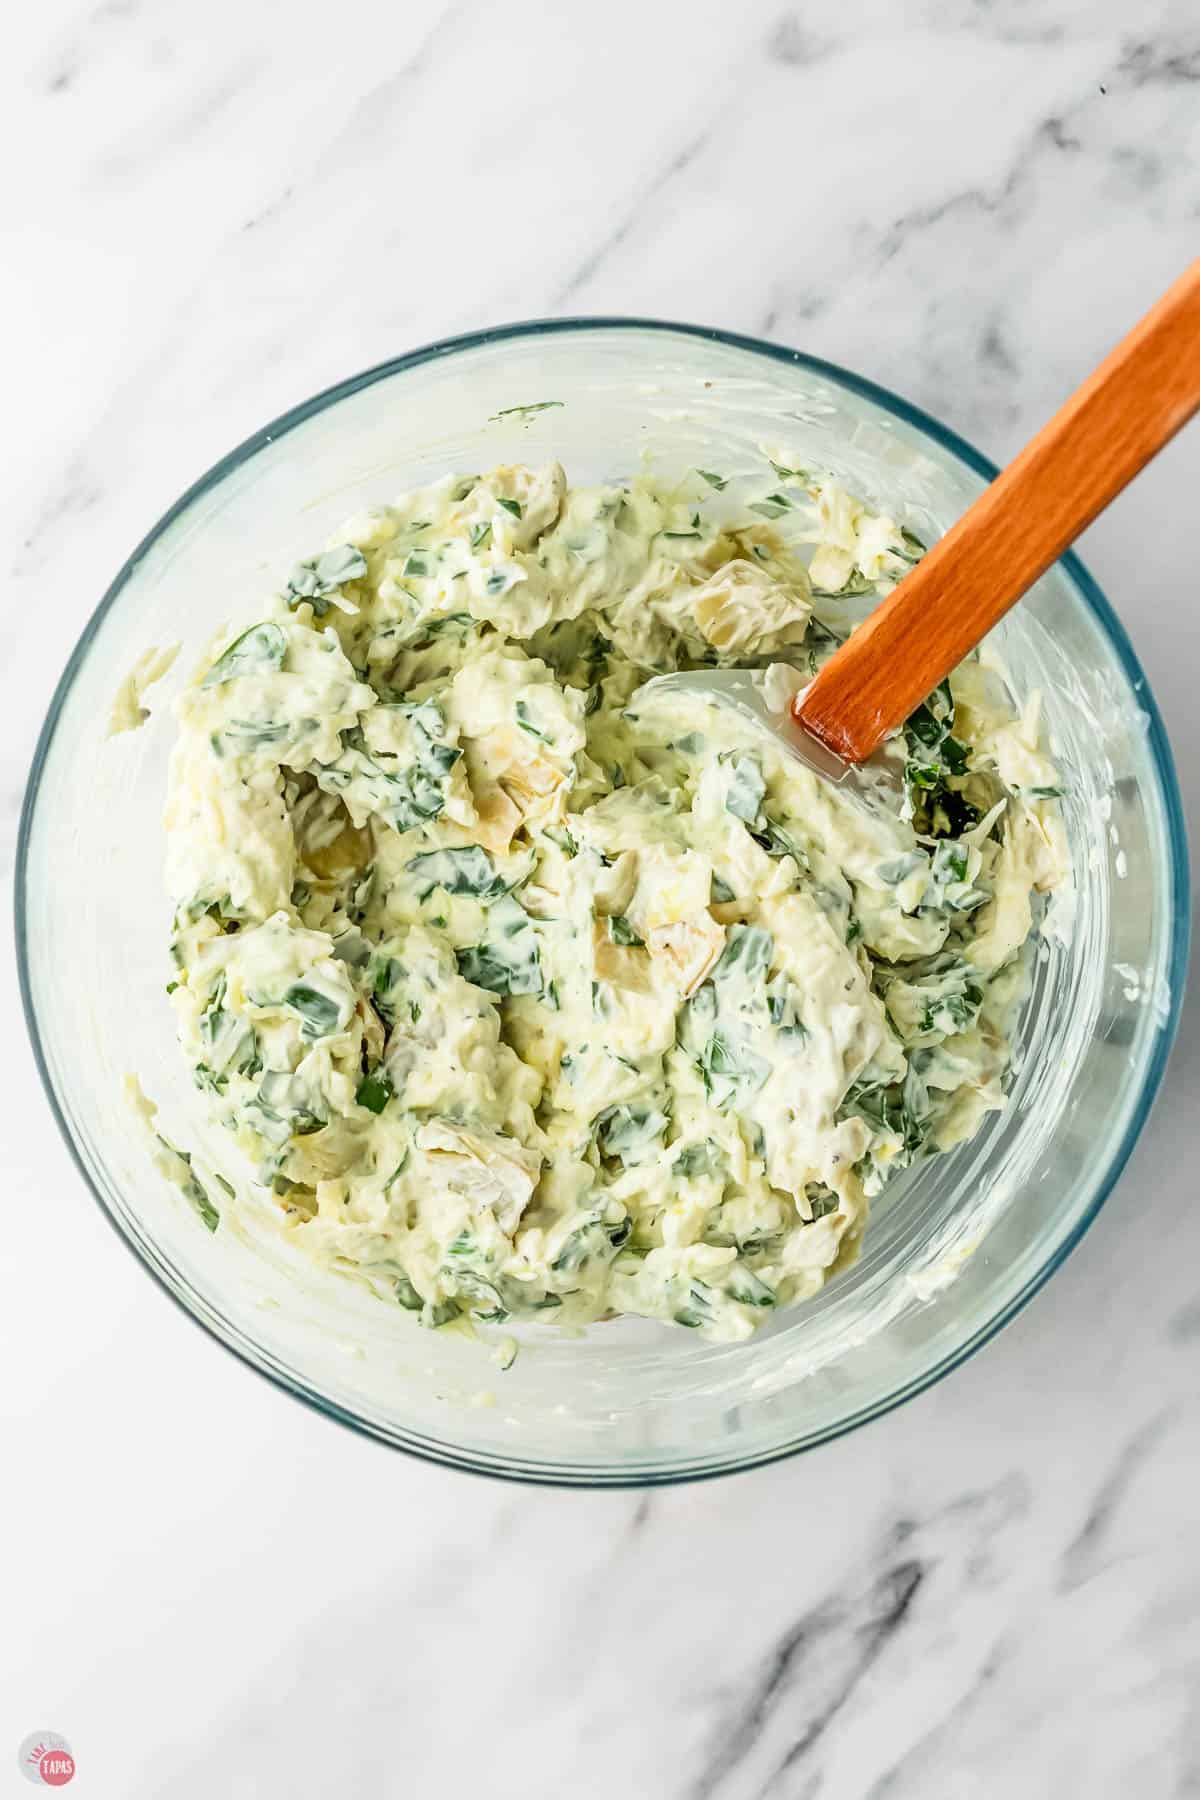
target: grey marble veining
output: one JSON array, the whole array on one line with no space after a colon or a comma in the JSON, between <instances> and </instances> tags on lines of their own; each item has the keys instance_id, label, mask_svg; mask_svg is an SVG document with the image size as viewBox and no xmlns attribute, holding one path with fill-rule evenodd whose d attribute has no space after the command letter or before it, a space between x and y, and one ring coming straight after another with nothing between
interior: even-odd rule
<instances>
[{"instance_id":1,"label":"grey marble veining","mask_svg":"<svg viewBox=\"0 0 1200 1800\"><path fill-rule=\"evenodd\" d=\"M1035 1303L969 1366L895 1415L802 1461L707 1486L639 1494L561 1495L470 1480L393 1457L284 1401L172 1312L103 1226L57 1138L18 1029L5 1034L3 1395L8 1431L0 1760L38 1726L72 1739L82 1795L221 1797L440 1794L630 1796L635 1800L988 1800L1200 1794L1200 1558L1195 1535L1200 1343L1197 1089L1200 1031L1193 1001L1150 1130L1095 1228ZM9 21L5 70L7 392L0 670L9 735L0 770L0 867L11 869L24 768L56 677L98 596L133 544L187 483L235 442L310 391L408 347L499 319L619 310L716 323L843 360L922 404L999 458L1009 453L1200 246L1200 19L1184 0L1128 8L1109 0L860 0L835 8L756 0L512 9L471 0L257 6L226 0L52 0ZM1191 537L1200 459L1193 429L1091 531L1084 555L1126 619L1169 720L1198 839L1196 682L1200 656Z\"/></svg>"}]
</instances>

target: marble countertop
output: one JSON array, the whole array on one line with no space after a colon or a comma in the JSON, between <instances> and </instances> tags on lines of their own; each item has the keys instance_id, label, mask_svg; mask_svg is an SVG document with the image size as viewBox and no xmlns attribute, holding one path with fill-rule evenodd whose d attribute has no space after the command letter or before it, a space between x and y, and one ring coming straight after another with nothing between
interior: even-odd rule
<instances>
[{"instance_id":1,"label":"marble countertop","mask_svg":"<svg viewBox=\"0 0 1200 1800\"><path fill-rule=\"evenodd\" d=\"M18 1793L17 1744L42 1727L72 1741L80 1796L544 1795L671 1800L1187 1796L1200 1792L1200 1551L1197 1546L1200 1009L1193 998L1150 1129L1099 1221L1050 1286L980 1357L900 1412L819 1453L742 1478L651 1494L529 1491L424 1467L336 1429L246 1373L168 1305L104 1226L59 1142L33 1071L4 958L3 1397L6 1435L0 1791ZM0 864L10 872L27 759L52 686L87 614L130 546L200 470L302 394L433 337L524 315L623 311L713 322L839 359L902 391L1002 460L1199 248L1200 24L1174 0L855 0L820 8L770 0L612 0L604 7L240 0L49 0L8 22L4 75L7 390L0 677L10 729L0 770ZM1200 636L1192 570L1200 439L1192 428L1087 536L1082 553L1126 620L1164 709L1200 839Z\"/></svg>"}]
</instances>

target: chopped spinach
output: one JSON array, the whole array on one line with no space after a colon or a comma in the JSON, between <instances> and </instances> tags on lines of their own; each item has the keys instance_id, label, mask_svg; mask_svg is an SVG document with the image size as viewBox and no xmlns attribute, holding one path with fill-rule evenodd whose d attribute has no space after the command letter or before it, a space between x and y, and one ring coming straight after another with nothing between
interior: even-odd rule
<instances>
[{"instance_id":1,"label":"chopped spinach","mask_svg":"<svg viewBox=\"0 0 1200 1800\"><path fill-rule=\"evenodd\" d=\"M522 700L517 700L514 709L517 722L521 729L540 742L549 744L553 742L552 738L535 724L526 702Z\"/></svg>"},{"instance_id":2,"label":"chopped spinach","mask_svg":"<svg viewBox=\"0 0 1200 1800\"><path fill-rule=\"evenodd\" d=\"M809 1206L813 1222L838 1210L839 1202L837 1195L822 1183L809 1183L805 1189L805 1196Z\"/></svg>"},{"instance_id":3,"label":"chopped spinach","mask_svg":"<svg viewBox=\"0 0 1200 1800\"><path fill-rule=\"evenodd\" d=\"M732 1266L726 1280L725 1291L731 1299L741 1304L757 1307L774 1307L777 1303L777 1294L743 1263L738 1262Z\"/></svg>"},{"instance_id":4,"label":"chopped spinach","mask_svg":"<svg viewBox=\"0 0 1200 1800\"><path fill-rule=\"evenodd\" d=\"M184 1198L196 1213L207 1230L211 1233L216 1231L220 1221L220 1214L207 1192L193 1172L180 1188Z\"/></svg>"},{"instance_id":5,"label":"chopped spinach","mask_svg":"<svg viewBox=\"0 0 1200 1800\"><path fill-rule=\"evenodd\" d=\"M434 1303L426 1303L420 1317L420 1325L432 1329L438 1329L452 1322L461 1316L462 1310L455 1299L447 1299Z\"/></svg>"},{"instance_id":6,"label":"chopped spinach","mask_svg":"<svg viewBox=\"0 0 1200 1800\"><path fill-rule=\"evenodd\" d=\"M876 873L880 881L889 886L898 886L910 876L927 865L927 859L918 852L910 852L890 861L877 865Z\"/></svg>"},{"instance_id":7,"label":"chopped spinach","mask_svg":"<svg viewBox=\"0 0 1200 1800\"><path fill-rule=\"evenodd\" d=\"M605 1108L596 1121L597 1142L603 1154L620 1159L626 1166L643 1161L656 1150L669 1122L666 1113L656 1106L624 1103Z\"/></svg>"},{"instance_id":8,"label":"chopped spinach","mask_svg":"<svg viewBox=\"0 0 1200 1800\"><path fill-rule=\"evenodd\" d=\"M699 1060L706 1091L718 1108L743 1102L764 1085L770 1073L770 1064L726 1032L719 1030L714 1032L703 1049Z\"/></svg>"},{"instance_id":9,"label":"chopped spinach","mask_svg":"<svg viewBox=\"0 0 1200 1800\"><path fill-rule=\"evenodd\" d=\"M282 667L287 649L286 635L278 624L263 622L252 627L235 639L200 682L202 688L220 685L244 676L258 674Z\"/></svg>"},{"instance_id":10,"label":"chopped spinach","mask_svg":"<svg viewBox=\"0 0 1200 1800\"><path fill-rule=\"evenodd\" d=\"M569 859L577 855L579 846L569 828L565 825L558 827L547 825L543 827L543 834L562 851Z\"/></svg>"},{"instance_id":11,"label":"chopped spinach","mask_svg":"<svg viewBox=\"0 0 1200 1800\"><path fill-rule=\"evenodd\" d=\"M748 824L753 824L758 816L767 789L758 760L748 754L726 753L719 759L726 762L729 770L729 777L725 798L725 810Z\"/></svg>"},{"instance_id":12,"label":"chopped spinach","mask_svg":"<svg viewBox=\"0 0 1200 1800\"><path fill-rule=\"evenodd\" d=\"M958 992L947 992L932 1000L922 1015L919 1029L924 1033L939 1032L946 1036L967 1029L975 1022L983 997L982 990L974 984L968 982Z\"/></svg>"},{"instance_id":13,"label":"chopped spinach","mask_svg":"<svg viewBox=\"0 0 1200 1800\"><path fill-rule=\"evenodd\" d=\"M902 1083L885 1084L868 1075L860 1078L849 1087L842 1103L842 1112L863 1118L877 1130L893 1133L900 1139L904 1161L910 1160L922 1146L929 1129L928 1098L911 1065Z\"/></svg>"},{"instance_id":14,"label":"chopped spinach","mask_svg":"<svg viewBox=\"0 0 1200 1800\"><path fill-rule=\"evenodd\" d=\"M699 1175L717 1175L723 1165L723 1156L710 1139L700 1142L689 1144L680 1149L672 1165L672 1172L684 1179L693 1179Z\"/></svg>"},{"instance_id":15,"label":"chopped spinach","mask_svg":"<svg viewBox=\"0 0 1200 1800\"><path fill-rule=\"evenodd\" d=\"M729 929L721 955L710 978L717 983L736 976L750 983L764 978L774 950L774 941L771 933L759 927L736 924Z\"/></svg>"},{"instance_id":16,"label":"chopped spinach","mask_svg":"<svg viewBox=\"0 0 1200 1800\"><path fill-rule=\"evenodd\" d=\"M786 832L768 816L764 815L751 831L751 836L768 855L778 859L791 857L802 874L810 871L810 860L805 850Z\"/></svg>"},{"instance_id":17,"label":"chopped spinach","mask_svg":"<svg viewBox=\"0 0 1200 1800\"><path fill-rule=\"evenodd\" d=\"M713 1323L715 1316L715 1297L712 1290L704 1283L698 1280L691 1280L684 1303L672 1314L676 1323L691 1328L697 1328Z\"/></svg>"},{"instance_id":18,"label":"chopped spinach","mask_svg":"<svg viewBox=\"0 0 1200 1800\"><path fill-rule=\"evenodd\" d=\"M414 761L406 767L391 769L351 743L333 764L316 766L314 772L319 785L328 792L350 795L400 832L412 830L441 815L445 808L450 773L463 752L444 739L445 721L437 702L428 699L419 703L400 703L391 709L409 719L413 736Z\"/></svg>"},{"instance_id":19,"label":"chopped spinach","mask_svg":"<svg viewBox=\"0 0 1200 1800\"><path fill-rule=\"evenodd\" d=\"M303 1021L302 1035L311 1039L331 1035L339 1029L342 1016L342 1008L338 1001L307 983L296 983L283 994L283 1004L299 1014Z\"/></svg>"},{"instance_id":20,"label":"chopped spinach","mask_svg":"<svg viewBox=\"0 0 1200 1800\"><path fill-rule=\"evenodd\" d=\"M308 1090L303 1081L285 1070L264 1071L258 1091L246 1105L246 1115L258 1135L280 1148L293 1137L308 1136L324 1128L328 1120L311 1106Z\"/></svg>"},{"instance_id":21,"label":"chopped spinach","mask_svg":"<svg viewBox=\"0 0 1200 1800\"><path fill-rule=\"evenodd\" d=\"M514 406L502 409L496 414L490 416L490 423L506 417L516 417L527 420L537 414L553 408L561 408L565 403L555 400L551 400Z\"/></svg>"},{"instance_id":22,"label":"chopped spinach","mask_svg":"<svg viewBox=\"0 0 1200 1800\"><path fill-rule=\"evenodd\" d=\"M969 847L953 838L946 837L937 842L932 856L930 878L922 902L921 910L968 913L986 902L987 892L973 886L967 879L969 864Z\"/></svg>"},{"instance_id":23,"label":"chopped spinach","mask_svg":"<svg viewBox=\"0 0 1200 1800\"><path fill-rule=\"evenodd\" d=\"M157 1140L163 1148L185 1165L187 1172L186 1176L176 1182L183 1197L210 1233L216 1231L220 1221L220 1213L194 1172L190 1153L179 1150L156 1132Z\"/></svg>"},{"instance_id":24,"label":"chopped spinach","mask_svg":"<svg viewBox=\"0 0 1200 1800\"><path fill-rule=\"evenodd\" d=\"M824 589L813 586L812 593L814 598L829 599L843 599L860 596L876 591L876 581L857 569L853 569L838 589Z\"/></svg>"},{"instance_id":25,"label":"chopped spinach","mask_svg":"<svg viewBox=\"0 0 1200 1800\"><path fill-rule=\"evenodd\" d=\"M393 1285L397 1301L406 1311L421 1312L425 1305L424 1300L407 1275L402 1274L395 1278Z\"/></svg>"},{"instance_id":26,"label":"chopped spinach","mask_svg":"<svg viewBox=\"0 0 1200 1800\"><path fill-rule=\"evenodd\" d=\"M356 1102L378 1116L383 1112L394 1091L390 1077L382 1067L377 1067L360 1082L356 1091Z\"/></svg>"},{"instance_id":27,"label":"chopped spinach","mask_svg":"<svg viewBox=\"0 0 1200 1800\"><path fill-rule=\"evenodd\" d=\"M285 596L288 606L292 609L307 600L317 618L324 617L330 608L327 596L337 591L347 582L358 580L367 573L367 563L360 550L348 543L297 564L289 578Z\"/></svg>"},{"instance_id":28,"label":"chopped spinach","mask_svg":"<svg viewBox=\"0 0 1200 1800\"><path fill-rule=\"evenodd\" d=\"M906 527L901 527L900 531L903 547L897 554L910 564L914 564L925 555L927 547L916 534Z\"/></svg>"},{"instance_id":29,"label":"chopped spinach","mask_svg":"<svg viewBox=\"0 0 1200 1800\"><path fill-rule=\"evenodd\" d=\"M315 721L301 721L296 728L286 723L257 722L231 719L222 731L211 735L210 743L215 755L223 756L228 748L235 754L284 742L295 728L298 736L307 727L315 726Z\"/></svg>"},{"instance_id":30,"label":"chopped spinach","mask_svg":"<svg viewBox=\"0 0 1200 1800\"><path fill-rule=\"evenodd\" d=\"M558 1273L573 1273L581 1266L595 1246L594 1220L577 1229L566 1238L558 1254L551 1264L552 1270Z\"/></svg>"},{"instance_id":31,"label":"chopped spinach","mask_svg":"<svg viewBox=\"0 0 1200 1800\"><path fill-rule=\"evenodd\" d=\"M793 502L786 496L778 491L765 497L762 501L751 503L749 510L767 519L775 519L792 508Z\"/></svg>"},{"instance_id":32,"label":"chopped spinach","mask_svg":"<svg viewBox=\"0 0 1200 1800\"><path fill-rule=\"evenodd\" d=\"M331 953L334 960L344 962L353 968L361 968L369 962L371 953L370 944L357 927L351 927L334 935Z\"/></svg>"},{"instance_id":33,"label":"chopped spinach","mask_svg":"<svg viewBox=\"0 0 1200 1800\"><path fill-rule=\"evenodd\" d=\"M477 845L436 850L413 857L406 865L409 872L425 885L422 899L426 898L438 887L453 895L468 895L484 901L493 899L506 892L506 885L487 853Z\"/></svg>"},{"instance_id":34,"label":"chopped spinach","mask_svg":"<svg viewBox=\"0 0 1200 1800\"><path fill-rule=\"evenodd\" d=\"M514 908L520 918L509 918L503 901L495 906L492 916L494 924L499 926L501 935L488 942L455 950L459 974L474 985L502 996L541 993L543 984L537 938L518 903L510 899L506 905Z\"/></svg>"},{"instance_id":35,"label":"chopped spinach","mask_svg":"<svg viewBox=\"0 0 1200 1800\"><path fill-rule=\"evenodd\" d=\"M782 1038L803 1041L808 1037L808 1031L803 1021L801 1001L793 985L784 974L780 973L767 985L766 992L769 1018L772 1025Z\"/></svg>"},{"instance_id":36,"label":"chopped spinach","mask_svg":"<svg viewBox=\"0 0 1200 1800\"><path fill-rule=\"evenodd\" d=\"M607 1263L612 1260L613 1252L623 1247L631 1234L633 1221L626 1215L614 1223L605 1224L599 1212L589 1215L566 1236L550 1267L557 1273L574 1273L591 1257L597 1256ZM541 1307L559 1304L559 1299L548 1296L537 1304Z\"/></svg>"},{"instance_id":37,"label":"chopped spinach","mask_svg":"<svg viewBox=\"0 0 1200 1800\"><path fill-rule=\"evenodd\" d=\"M904 727L906 750L905 778L909 810L923 835L936 836L959 835L975 820L974 810L949 784L969 771L969 751L953 734L955 707L948 680L944 682L911 714Z\"/></svg>"},{"instance_id":38,"label":"chopped spinach","mask_svg":"<svg viewBox=\"0 0 1200 1800\"><path fill-rule=\"evenodd\" d=\"M405 974L403 966L397 959L387 955L380 955L373 961L368 973L372 1002L376 1010L389 1026L394 1023L396 1010L397 990Z\"/></svg>"}]
</instances>

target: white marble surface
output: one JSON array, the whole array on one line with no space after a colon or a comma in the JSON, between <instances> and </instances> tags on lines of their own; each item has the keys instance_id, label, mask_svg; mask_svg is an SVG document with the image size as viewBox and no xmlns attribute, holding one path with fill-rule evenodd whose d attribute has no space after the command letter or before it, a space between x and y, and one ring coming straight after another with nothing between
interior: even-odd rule
<instances>
[{"instance_id":1,"label":"white marble surface","mask_svg":"<svg viewBox=\"0 0 1200 1800\"><path fill-rule=\"evenodd\" d=\"M584 1795L659 1800L1193 1796L1200 1793L1200 1549L1197 1538L1200 1009L1192 1002L1151 1128L1103 1216L1048 1290L977 1360L903 1411L816 1455L743 1478L647 1496L526 1491L429 1469L339 1431L249 1376L169 1306L104 1226L53 1131L20 1030L6 965L2 1143L5 1492L1 1555L0 1792L25 1792L13 1760L25 1733L50 1726L74 1743L80 1796ZM334 378L437 336L497 320L547 313L626 311L709 321L795 343L891 383L1002 458L1200 245L1200 21L1191 0L849 0L821 7L766 0L614 0L602 7L365 0L46 0L6 15L3 72L6 406L0 678L8 730L0 773L0 864L10 871L27 756L61 662L124 552L192 477L255 426ZM1084 554L1129 623L1175 737L1195 838L1200 817L1194 533L1200 440L1192 429L1089 535Z\"/></svg>"}]
</instances>

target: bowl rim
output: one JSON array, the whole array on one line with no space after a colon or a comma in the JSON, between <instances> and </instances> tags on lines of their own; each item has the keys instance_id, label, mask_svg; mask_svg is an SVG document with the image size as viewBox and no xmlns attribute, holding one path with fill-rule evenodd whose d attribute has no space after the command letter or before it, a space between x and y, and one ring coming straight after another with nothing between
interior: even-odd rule
<instances>
[{"instance_id":1,"label":"bowl rim","mask_svg":"<svg viewBox=\"0 0 1200 1800\"><path fill-rule=\"evenodd\" d=\"M112 1213L87 1166L52 1083L33 998L28 956L29 855L44 767L64 706L96 633L144 556L191 505L266 447L323 411L375 384L441 358L510 340L584 333L649 332L711 343L769 362L787 364L833 381L924 434L984 480L994 480L999 468L959 434L896 392L824 358L721 328L629 315L581 315L521 320L442 338L381 362L314 393L250 435L201 474L159 518L122 564L85 624L52 695L34 750L19 820L14 877L14 916L19 990L33 1056L52 1115L84 1183L117 1236L178 1308L249 1368L305 1405L362 1435L437 1466L533 1485L588 1489L663 1486L744 1472L820 1447L894 1410L968 1361L1028 1304L1078 1244L1111 1193L1133 1150L1161 1084L1182 1009L1190 936L1190 881L1186 827L1175 765L1161 713L1131 641L1107 598L1074 551L1063 554L1058 563L1106 636L1148 720L1147 734L1167 828L1169 934L1166 1015L1155 1035L1130 1120L1096 1186L1091 1202L1065 1239L1010 1300L957 1346L908 1382L818 1433L717 1462L687 1459L662 1469L575 1469L543 1460L498 1459L383 1428L269 1363L257 1349L232 1340L200 1296L184 1297Z\"/></svg>"}]
</instances>

